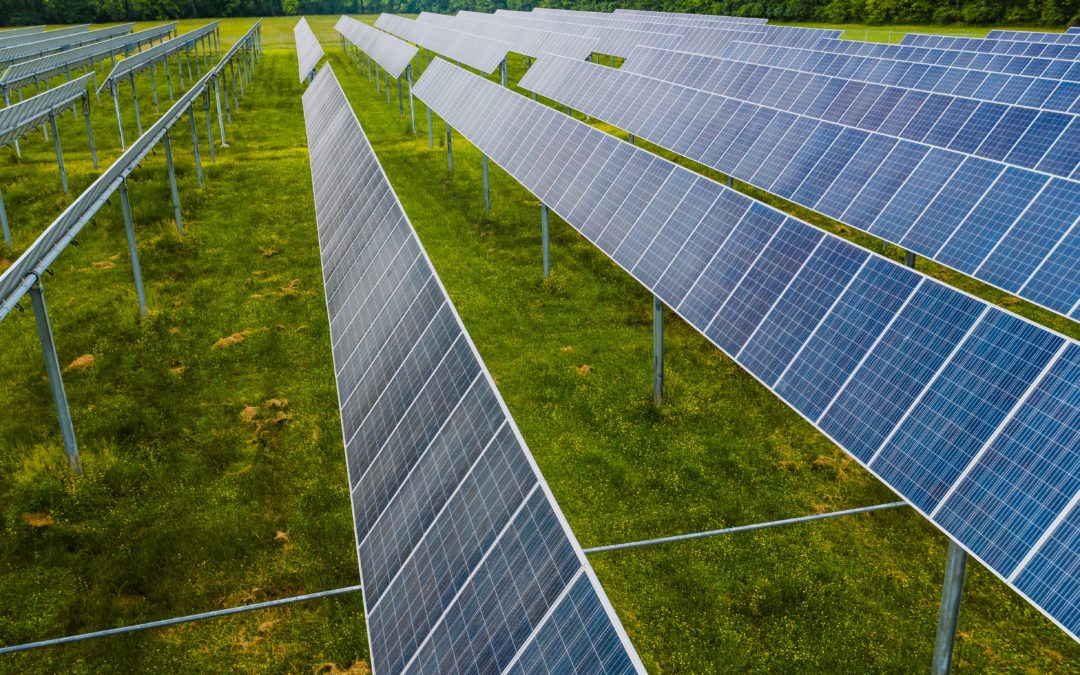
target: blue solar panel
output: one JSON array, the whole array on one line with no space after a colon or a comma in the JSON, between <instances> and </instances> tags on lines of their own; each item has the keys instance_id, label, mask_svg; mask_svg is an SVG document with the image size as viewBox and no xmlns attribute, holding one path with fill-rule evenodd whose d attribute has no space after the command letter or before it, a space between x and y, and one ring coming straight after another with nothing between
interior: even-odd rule
<instances>
[{"instance_id":1,"label":"blue solar panel","mask_svg":"<svg viewBox=\"0 0 1080 675\"><path fill-rule=\"evenodd\" d=\"M562 204L564 218L641 281L638 269L649 269L650 290L693 325L929 517L939 503L970 491L964 481L982 479L972 467L990 458L989 446L1012 440L1047 462L1027 464L1066 495L1076 475L1052 470L1055 461L1037 437L1014 429L1036 425L1042 436L1058 438L1074 452L1077 419L1072 407L1048 409L1047 396L1075 402L1080 383L1063 359L1080 345L799 221L736 192L468 72L437 59L426 71L415 91L439 115L548 205ZM1055 600L1062 595L1075 598L1080 570L1057 546L1059 534L1049 525L1037 536L1048 541L1023 551L1038 571L1066 560L1067 580L1048 579L1054 588L1027 593L1039 607L1075 637L1080 624L1074 606ZM1028 502L1016 498L1001 507L1002 540L1031 537L1021 515L1033 512L1032 500L1060 520L1068 509L1038 490L1026 491L1023 475L1014 472L994 492L1022 491ZM967 527L934 521L976 555L983 545ZM566 176L581 177L585 166L591 183L577 200L565 198ZM419 651L434 670L449 666L437 649ZM606 172L591 160L599 155L620 166L618 171ZM484 657L500 666L509 649ZM464 625L477 617L451 616ZM594 208L579 206L596 195ZM673 218L680 212L698 223Z\"/></svg>"},{"instance_id":2,"label":"blue solar panel","mask_svg":"<svg viewBox=\"0 0 1080 675\"><path fill-rule=\"evenodd\" d=\"M330 67L320 73L304 95L315 204L355 530L373 668L381 672L489 672L527 666L530 672L565 672L568 664L582 672L643 673L642 665L538 471L392 189Z\"/></svg>"},{"instance_id":3,"label":"blue solar panel","mask_svg":"<svg viewBox=\"0 0 1080 675\"><path fill-rule=\"evenodd\" d=\"M924 46L941 49L948 49L995 54L1001 54L1060 59L1065 60L1077 60L1080 55L1080 44L1055 44L986 39L941 35L910 33L901 40L901 45L916 46Z\"/></svg>"},{"instance_id":4,"label":"blue solar panel","mask_svg":"<svg viewBox=\"0 0 1080 675\"><path fill-rule=\"evenodd\" d=\"M701 163L947 265L1068 316L1080 299L1080 284L1068 270L1069 256L1076 252L1071 229L1080 211L1080 192L1075 181L958 152L791 113L663 81L657 78L549 56L537 62L519 84ZM955 105L945 109L934 129L950 124L952 131L943 137L947 144L973 135L972 128L983 124L973 101L957 118L949 116ZM708 58L669 53L680 70L674 71L658 61L654 63L667 77L692 79ZM905 92L899 91L886 105L867 107L867 119L880 109L879 126L918 118L910 110L896 114ZM624 203L627 197L615 192L597 199ZM1011 109L993 104L1005 118ZM610 221L610 210L601 209L605 224ZM1080 138L1080 125L1067 138ZM569 144L580 153L581 144ZM590 171L604 170L601 163Z\"/></svg>"}]
</instances>

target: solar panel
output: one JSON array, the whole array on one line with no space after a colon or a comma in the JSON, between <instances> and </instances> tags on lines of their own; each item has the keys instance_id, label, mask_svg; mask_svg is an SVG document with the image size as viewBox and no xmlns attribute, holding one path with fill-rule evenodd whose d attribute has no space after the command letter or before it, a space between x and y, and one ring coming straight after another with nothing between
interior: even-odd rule
<instances>
[{"instance_id":1,"label":"solar panel","mask_svg":"<svg viewBox=\"0 0 1080 675\"><path fill-rule=\"evenodd\" d=\"M684 32L693 26L662 20L653 21L646 18L628 17L619 18L614 15L572 11L541 12L539 7L530 12L497 9L493 16L530 19L534 21L544 21L556 23L560 25L594 26L635 31L644 31L665 34ZM726 28L730 30L754 30L760 24L716 24L716 28Z\"/></svg>"},{"instance_id":2,"label":"solar panel","mask_svg":"<svg viewBox=\"0 0 1080 675\"><path fill-rule=\"evenodd\" d=\"M54 53L61 52L85 45L96 43L122 35L130 33L134 23L127 23L122 25L94 30L77 34L46 38L39 41L4 48L0 50L0 67L9 65ZM48 36L48 32L40 35Z\"/></svg>"},{"instance_id":3,"label":"solar panel","mask_svg":"<svg viewBox=\"0 0 1080 675\"><path fill-rule=\"evenodd\" d=\"M735 23L764 24L768 22L767 18L750 17L738 17L734 16L681 13L628 9L614 9L613 15L618 16L660 18L672 20L723 23Z\"/></svg>"},{"instance_id":4,"label":"solar panel","mask_svg":"<svg viewBox=\"0 0 1080 675\"><path fill-rule=\"evenodd\" d=\"M429 50L486 73L493 73L505 59L512 46L508 42L481 37L428 23L420 22L389 14L382 13L375 23L376 27Z\"/></svg>"},{"instance_id":5,"label":"solar panel","mask_svg":"<svg viewBox=\"0 0 1080 675\"><path fill-rule=\"evenodd\" d=\"M513 47L513 52L536 58L545 53L553 53L574 58L584 59L599 51L599 43L596 39L545 31L515 27L425 12L421 12L418 21L440 26L487 38L509 42Z\"/></svg>"},{"instance_id":6,"label":"solar panel","mask_svg":"<svg viewBox=\"0 0 1080 675\"><path fill-rule=\"evenodd\" d=\"M0 77L0 88L5 92L44 80L59 73L65 73L82 66L94 66L100 61L118 54L127 54L146 44L150 44L167 36L175 30L176 23L174 22L104 41L12 65Z\"/></svg>"},{"instance_id":7,"label":"solar panel","mask_svg":"<svg viewBox=\"0 0 1080 675\"><path fill-rule=\"evenodd\" d=\"M1030 42L1072 44L1077 42L1078 36L1071 33L1056 33L1000 30L991 30L985 38L990 39Z\"/></svg>"},{"instance_id":8,"label":"solar panel","mask_svg":"<svg viewBox=\"0 0 1080 675\"><path fill-rule=\"evenodd\" d=\"M1067 34L1080 34L1080 27L1070 27L1066 30Z\"/></svg>"},{"instance_id":9,"label":"solar panel","mask_svg":"<svg viewBox=\"0 0 1080 675\"><path fill-rule=\"evenodd\" d=\"M8 28L0 29L0 36L6 37L18 35L22 35L43 32L45 29L45 25L39 25L35 26L31 26L12 28Z\"/></svg>"},{"instance_id":10,"label":"solar panel","mask_svg":"<svg viewBox=\"0 0 1080 675\"><path fill-rule=\"evenodd\" d=\"M733 30L708 27L697 27L688 29L678 46L677 50L706 54L719 54L729 42L738 41L778 45L799 46L810 46L825 38L839 38L843 31L779 26L749 26L744 29Z\"/></svg>"},{"instance_id":11,"label":"solar panel","mask_svg":"<svg viewBox=\"0 0 1080 675\"><path fill-rule=\"evenodd\" d=\"M299 66L299 78L301 82L312 76L324 53L321 45L309 26L304 16L299 21L294 27L294 39L296 44Z\"/></svg>"},{"instance_id":12,"label":"solar panel","mask_svg":"<svg viewBox=\"0 0 1080 675\"><path fill-rule=\"evenodd\" d=\"M1080 629L1080 547L1074 546L1080 495L1080 377L1076 377L1080 344L863 249L561 113L439 60L418 81L415 92L441 117L687 321L1074 637ZM1012 546L1020 556L1004 563L987 552L993 546Z\"/></svg>"},{"instance_id":13,"label":"solar panel","mask_svg":"<svg viewBox=\"0 0 1080 675\"><path fill-rule=\"evenodd\" d=\"M1080 56L1080 44L1049 44L960 37L954 36L908 33L901 41L902 45L922 46L997 54L1003 54L1050 58L1066 60L1077 60Z\"/></svg>"},{"instance_id":14,"label":"solar panel","mask_svg":"<svg viewBox=\"0 0 1080 675\"><path fill-rule=\"evenodd\" d=\"M89 24L79 25L56 29L46 32L41 32L40 28L37 30L31 30L26 32L18 30L13 30L0 32L0 48L5 48L58 37L66 35L71 35L81 33L85 33L89 28Z\"/></svg>"},{"instance_id":15,"label":"solar panel","mask_svg":"<svg viewBox=\"0 0 1080 675\"><path fill-rule=\"evenodd\" d=\"M873 57L831 53L813 49L736 42L728 45L720 55L724 58L749 63L774 66L859 81L898 86L920 91L968 97L974 99L1072 113L1080 113L1080 84L1053 79L1032 77L1022 74L992 73L985 71L892 60Z\"/></svg>"},{"instance_id":16,"label":"solar panel","mask_svg":"<svg viewBox=\"0 0 1080 675\"><path fill-rule=\"evenodd\" d=\"M667 149L1027 299L1063 315L1079 318L1080 280L1063 271L1080 245L1080 183L881 134L863 132L834 122L798 115L620 70L549 56L537 61L518 85L612 124Z\"/></svg>"},{"instance_id":17,"label":"solar panel","mask_svg":"<svg viewBox=\"0 0 1080 675\"><path fill-rule=\"evenodd\" d=\"M827 52L870 56L921 63L960 67L991 72L1014 73L1038 77L1066 80L1072 82L1080 82L1080 63L1059 59L967 52L955 49L943 49L881 43L874 43L849 40L823 39L812 47Z\"/></svg>"},{"instance_id":18,"label":"solar panel","mask_svg":"<svg viewBox=\"0 0 1080 675\"><path fill-rule=\"evenodd\" d=\"M114 83L118 83L154 64L158 63L177 53L189 50L198 42L219 29L220 21L214 21L210 23L149 48L119 61L101 84L98 90L102 91L107 89Z\"/></svg>"},{"instance_id":19,"label":"solar panel","mask_svg":"<svg viewBox=\"0 0 1080 675\"><path fill-rule=\"evenodd\" d=\"M641 45L664 47L675 47L680 41L682 36L670 30L664 33L642 30L629 30L618 28L590 25L579 22L569 22L547 21L533 17L526 13L518 13L525 16L510 16L503 14L486 14L462 10L458 13L458 17L488 22L494 24L508 25L592 38L598 40L597 53L626 57L634 47Z\"/></svg>"},{"instance_id":20,"label":"solar panel","mask_svg":"<svg viewBox=\"0 0 1080 675\"><path fill-rule=\"evenodd\" d=\"M57 115L70 106L72 102L87 96L87 86L93 74L88 74L0 110L0 147L13 143L48 119L50 115Z\"/></svg>"},{"instance_id":21,"label":"solar panel","mask_svg":"<svg viewBox=\"0 0 1080 675\"><path fill-rule=\"evenodd\" d=\"M643 666L553 498L421 244L330 67L326 65L303 96L324 279L373 671L380 672L644 672Z\"/></svg>"},{"instance_id":22,"label":"solar panel","mask_svg":"<svg viewBox=\"0 0 1080 675\"><path fill-rule=\"evenodd\" d=\"M623 70L686 85L693 83L701 90L874 132L1065 177L1080 178L1080 117L1071 114L981 101L972 98L922 92L905 87L876 84L761 65L748 64L723 58L642 47L624 61Z\"/></svg>"},{"instance_id":23,"label":"solar panel","mask_svg":"<svg viewBox=\"0 0 1080 675\"><path fill-rule=\"evenodd\" d=\"M400 77L411 63L418 51L416 47L389 34L347 16L342 16L334 28L342 35L379 64L394 79Z\"/></svg>"},{"instance_id":24,"label":"solar panel","mask_svg":"<svg viewBox=\"0 0 1080 675\"><path fill-rule=\"evenodd\" d=\"M537 7L530 12L538 16L558 18L604 20L604 21L641 22L661 23L667 26L676 26L744 25L748 26L765 24L768 19L686 14L674 14L659 12L631 12L624 10L617 10L613 13L608 13Z\"/></svg>"}]
</instances>

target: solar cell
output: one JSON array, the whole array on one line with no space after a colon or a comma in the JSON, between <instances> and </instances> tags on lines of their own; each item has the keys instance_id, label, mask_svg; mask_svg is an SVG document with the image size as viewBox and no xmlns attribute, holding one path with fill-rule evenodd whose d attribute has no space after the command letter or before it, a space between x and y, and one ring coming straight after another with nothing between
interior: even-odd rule
<instances>
[{"instance_id":1,"label":"solar cell","mask_svg":"<svg viewBox=\"0 0 1080 675\"><path fill-rule=\"evenodd\" d=\"M11 144L30 131L38 127L52 115L57 114L68 108L72 102L87 96L87 86L93 75L88 74L0 110L0 146Z\"/></svg>"},{"instance_id":2,"label":"solar cell","mask_svg":"<svg viewBox=\"0 0 1080 675\"><path fill-rule=\"evenodd\" d=\"M1061 112L1080 113L1080 84L1048 78L1033 77L1021 74L995 73L979 70L892 60L875 57L831 53L815 49L737 42L728 45L719 56L731 60L838 77L855 81L897 86L917 90Z\"/></svg>"},{"instance_id":3,"label":"solar cell","mask_svg":"<svg viewBox=\"0 0 1080 675\"><path fill-rule=\"evenodd\" d=\"M594 38L517 27L426 12L421 12L417 21L428 23L487 38L509 42L513 47L513 52L536 58L545 53L553 53L583 60L599 50L599 41Z\"/></svg>"},{"instance_id":4,"label":"solar cell","mask_svg":"<svg viewBox=\"0 0 1080 675\"><path fill-rule=\"evenodd\" d=\"M493 73L505 59L512 46L508 42L486 38L427 23L419 22L390 14L382 13L375 23L376 27L429 50L486 73Z\"/></svg>"},{"instance_id":5,"label":"solar cell","mask_svg":"<svg viewBox=\"0 0 1080 675\"><path fill-rule=\"evenodd\" d=\"M630 72L627 68L617 70L547 55L536 63L518 84L677 153L920 254L1067 316L1080 298L1080 287L1063 268L1073 250L1080 207L1080 183L881 134L864 132L829 121L814 119L688 88Z\"/></svg>"},{"instance_id":6,"label":"solar cell","mask_svg":"<svg viewBox=\"0 0 1080 675\"><path fill-rule=\"evenodd\" d=\"M1032 602L1075 638L1080 625L1077 597L1080 560L1075 437L1080 406L1080 379L1072 376L1079 344L824 232L547 107L437 59L417 82L416 93L440 116L707 337ZM980 516L958 520L944 517L972 493L968 485L998 467L1002 451L1023 462L1031 473L1000 472L994 495L1023 494L995 506L999 531L979 528ZM1024 540L1016 565L981 557L987 536L1007 547ZM1034 523L1026 517L1040 508L1045 513Z\"/></svg>"},{"instance_id":7,"label":"solar cell","mask_svg":"<svg viewBox=\"0 0 1080 675\"><path fill-rule=\"evenodd\" d=\"M354 515L372 664L378 672L639 672L645 671L526 447L331 70L325 66L303 97L319 236Z\"/></svg>"},{"instance_id":8,"label":"solar cell","mask_svg":"<svg viewBox=\"0 0 1080 675\"><path fill-rule=\"evenodd\" d=\"M342 16L335 26L336 30L353 44L377 62L395 80L402 75L418 52L416 47L389 34L347 16Z\"/></svg>"},{"instance_id":9,"label":"solar cell","mask_svg":"<svg viewBox=\"0 0 1080 675\"><path fill-rule=\"evenodd\" d=\"M294 38L296 45L299 70L299 78L301 82L313 76L316 68L324 53L321 45L306 21L306 17L302 17L294 27Z\"/></svg>"}]
</instances>

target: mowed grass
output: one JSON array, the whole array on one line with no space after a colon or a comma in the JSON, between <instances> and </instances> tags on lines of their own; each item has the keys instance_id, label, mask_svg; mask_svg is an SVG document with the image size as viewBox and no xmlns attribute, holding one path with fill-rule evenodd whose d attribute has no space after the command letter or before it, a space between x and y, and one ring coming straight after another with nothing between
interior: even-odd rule
<instances>
[{"instance_id":1,"label":"mowed grass","mask_svg":"<svg viewBox=\"0 0 1080 675\"><path fill-rule=\"evenodd\" d=\"M65 375L85 468L82 478L68 475L29 306L0 323L0 501L4 531L0 553L0 643L11 644L354 584L358 581L323 297L291 18L263 20L266 52L215 164L208 161L201 110L199 120L208 186L198 189L186 120L173 134L187 236L176 235L161 151L137 170L131 190L151 313L139 320L116 198L59 259L44 284L62 365L92 354L92 366ZM479 153L455 133L455 173L447 174L443 124L436 119L436 150L428 151L423 103L416 101L418 134L339 53L332 17L310 17L360 120L577 536L585 547L890 501L896 497L688 327L669 318L667 334L667 402L659 413L651 405L651 302L648 294L564 223L553 222L553 277L541 279L539 204L510 177L492 164L492 214L483 215ZM591 557L591 561L647 666L654 672L907 672L929 665L945 555L945 538L911 510L900 510ZM361 598L343 597L0 658L1 671L309 671L351 666L368 659ZM961 617L956 663L961 671L1074 671L1080 658L1078 646L982 567L971 565ZM0 175L19 251L64 208L50 145L39 134L28 136L22 161L4 151ZM75 194L93 179L80 119L65 115L60 127ZM110 102L107 98L92 111L103 163L120 154ZM226 47L250 25L249 19L222 22ZM153 116L146 76L138 79L145 126ZM126 129L133 129L130 98L122 98ZM239 334L242 342L214 349L218 339ZM520 59L511 59L513 81L522 74Z\"/></svg>"}]
</instances>

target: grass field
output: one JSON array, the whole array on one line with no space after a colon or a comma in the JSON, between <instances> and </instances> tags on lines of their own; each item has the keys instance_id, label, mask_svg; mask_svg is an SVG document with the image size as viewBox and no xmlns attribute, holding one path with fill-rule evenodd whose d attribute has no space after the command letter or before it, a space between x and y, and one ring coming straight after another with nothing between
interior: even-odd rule
<instances>
[{"instance_id":1,"label":"grass field","mask_svg":"<svg viewBox=\"0 0 1080 675\"><path fill-rule=\"evenodd\" d=\"M291 18L264 20L265 56L215 163L210 163L202 136L207 187L198 190L186 123L173 136L187 236L176 236L161 152L140 166L130 187L151 315L139 320L118 204L115 199L58 260L44 286L63 366L89 354L94 363L64 375L86 474L68 474L31 314L14 312L0 326L0 644L11 644L355 584L358 580L323 297ZM479 152L455 135L455 174L447 174L441 122L436 122L436 150L428 151L422 102L417 101L418 136L338 51L333 16L310 21L434 263L581 543L586 547L891 501L896 497L686 325L669 320L667 335L667 403L659 413L651 405L651 303L648 294L564 223L553 223L553 277L541 279L539 204L507 175L492 166L492 214L483 215ZM649 670L657 672L923 672L930 661L947 540L911 510L901 510L592 557L592 563ZM0 658L2 672L362 671L368 653L360 598L343 597ZM1080 647L983 568L970 565L955 660L960 672L1080 672ZM0 156L0 180L19 252L64 208L50 142L32 133L19 160L7 149ZM59 125L74 194L93 180L81 119L66 115ZM924 269L1076 336L1080 329L941 269ZM110 100L93 104L93 122L103 163L120 154ZM252 21L225 20L222 44L231 44ZM139 81L145 124L153 117L146 77ZM129 98L124 100L129 135L134 124ZM511 80L522 74L520 59L511 59Z\"/></svg>"}]
</instances>

